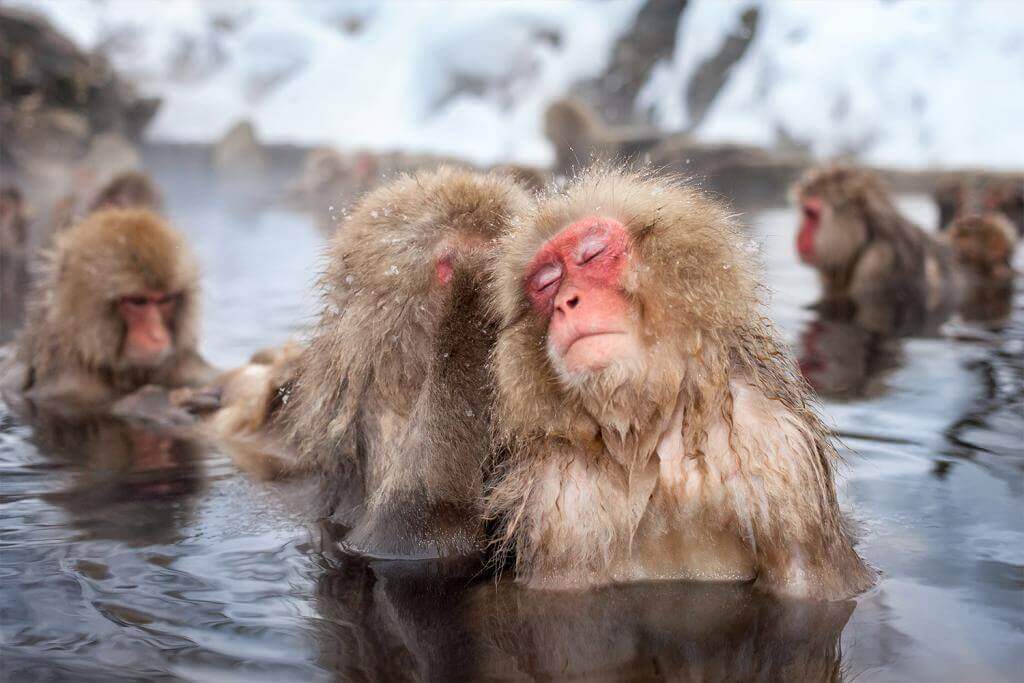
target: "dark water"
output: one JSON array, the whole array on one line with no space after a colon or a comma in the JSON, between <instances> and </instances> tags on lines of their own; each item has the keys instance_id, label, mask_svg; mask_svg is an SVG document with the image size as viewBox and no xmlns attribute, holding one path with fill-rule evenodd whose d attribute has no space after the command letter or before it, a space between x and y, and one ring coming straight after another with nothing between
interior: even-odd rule
<instances>
[{"instance_id":1,"label":"dark water","mask_svg":"<svg viewBox=\"0 0 1024 683\"><path fill-rule=\"evenodd\" d=\"M670 584L626 586L579 595L537 594L473 577L471 569L396 563L374 565L322 552L324 532L303 521L300 490L250 481L221 454L138 427L105 420L79 421L40 415L16 418L0 403L0 624L3 680L436 680L528 678L734 680L1020 680L1024 653L1024 302L1014 303L1005 321L984 325L954 321L930 338L894 339L846 323L824 322L804 307L817 296L814 275L796 264L791 246L795 217L789 209L750 213L752 248L761 248L773 288L772 315L801 354L808 373L828 396L824 409L844 438L843 502L863 524L862 552L884 573L878 586L852 603L825 605L776 602L737 586ZM227 367L303 328L314 309L309 291L323 239L305 215L259 206L265 195L224 206L209 178L187 172L167 180L171 215L193 240L205 273L204 353ZM928 202L911 198L906 206L922 223L932 221Z\"/></svg>"}]
</instances>

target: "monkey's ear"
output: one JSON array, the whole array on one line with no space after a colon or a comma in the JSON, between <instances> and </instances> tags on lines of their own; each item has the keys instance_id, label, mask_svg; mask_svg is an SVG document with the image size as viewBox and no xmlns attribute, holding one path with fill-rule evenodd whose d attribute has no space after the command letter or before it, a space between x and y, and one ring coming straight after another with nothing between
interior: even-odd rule
<instances>
[{"instance_id":1,"label":"monkey's ear","mask_svg":"<svg viewBox=\"0 0 1024 683\"><path fill-rule=\"evenodd\" d=\"M448 285L454 276L454 257L451 252L447 252L438 257L435 263L435 271L438 282L443 285Z\"/></svg>"}]
</instances>

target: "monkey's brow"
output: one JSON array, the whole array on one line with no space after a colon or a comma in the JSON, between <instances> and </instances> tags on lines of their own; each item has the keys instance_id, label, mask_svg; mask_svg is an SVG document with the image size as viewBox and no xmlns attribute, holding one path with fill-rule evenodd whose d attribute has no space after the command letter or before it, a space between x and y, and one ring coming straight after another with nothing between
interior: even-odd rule
<instances>
[{"instance_id":1,"label":"monkey's brow","mask_svg":"<svg viewBox=\"0 0 1024 683\"><path fill-rule=\"evenodd\" d=\"M637 239L646 239L653 233L657 225L657 218L652 218L651 220L643 223L636 230L635 235ZM660 207L654 210L659 211L664 207Z\"/></svg>"}]
</instances>

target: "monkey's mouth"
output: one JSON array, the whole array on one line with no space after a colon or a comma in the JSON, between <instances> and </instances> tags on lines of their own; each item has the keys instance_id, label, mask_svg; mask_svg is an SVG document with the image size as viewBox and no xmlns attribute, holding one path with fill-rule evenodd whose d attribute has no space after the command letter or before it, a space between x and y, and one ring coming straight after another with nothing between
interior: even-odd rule
<instances>
[{"instance_id":1,"label":"monkey's mouth","mask_svg":"<svg viewBox=\"0 0 1024 683\"><path fill-rule=\"evenodd\" d=\"M595 337L624 335L626 333L620 330L602 330L598 331L592 331L580 332L571 337L565 345L563 353L567 353L576 343L585 339L590 339Z\"/></svg>"}]
</instances>

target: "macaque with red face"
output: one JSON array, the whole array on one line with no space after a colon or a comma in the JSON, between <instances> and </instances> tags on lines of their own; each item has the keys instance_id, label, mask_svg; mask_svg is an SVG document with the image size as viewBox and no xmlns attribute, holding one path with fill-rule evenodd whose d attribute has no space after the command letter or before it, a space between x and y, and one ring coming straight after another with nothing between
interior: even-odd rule
<instances>
[{"instance_id":1,"label":"macaque with red face","mask_svg":"<svg viewBox=\"0 0 1024 683\"><path fill-rule=\"evenodd\" d=\"M47 256L29 304L27 323L16 344L17 371L12 367L6 379L33 399L92 405L108 403L147 385L174 387L199 384L212 379L213 371L197 353L198 281L197 267L184 237L151 211L139 209L109 209L97 211L56 238L54 249Z\"/></svg>"},{"instance_id":2,"label":"macaque with red face","mask_svg":"<svg viewBox=\"0 0 1024 683\"><path fill-rule=\"evenodd\" d=\"M958 286L951 251L901 215L880 179L868 171L840 165L830 165L809 170L797 184L794 191L800 210L800 225L796 240L797 253L802 261L818 270L823 284L825 302L851 302L857 305L871 306L876 302L889 306L896 303L930 313L950 307L956 300Z\"/></svg>"},{"instance_id":3,"label":"macaque with red face","mask_svg":"<svg viewBox=\"0 0 1024 683\"><path fill-rule=\"evenodd\" d=\"M495 480L487 498L490 514L498 521L503 545L515 553L517 579L537 588L574 589L620 581L667 579L754 581L769 591L808 598L845 599L872 584L874 574L858 556L837 503L833 475L838 456L789 355L765 317L756 271L728 209L695 189L666 179L595 169L574 182L566 192L544 199L525 227L504 237L494 271L495 304L502 323L492 360L496 386L495 422L498 448Z\"/></svg>"}]
</instances>

